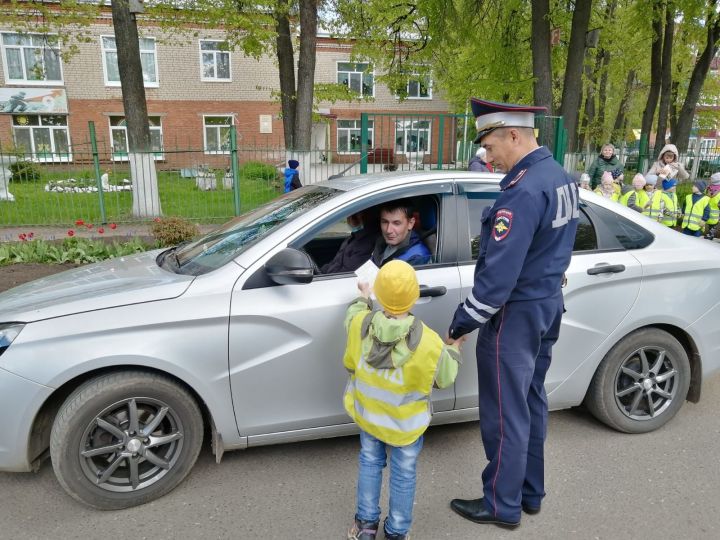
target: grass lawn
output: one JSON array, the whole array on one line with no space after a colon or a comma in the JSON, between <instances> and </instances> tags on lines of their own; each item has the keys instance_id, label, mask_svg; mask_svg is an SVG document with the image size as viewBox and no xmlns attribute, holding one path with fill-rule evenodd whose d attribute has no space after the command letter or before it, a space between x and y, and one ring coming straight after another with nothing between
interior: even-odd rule
<instances>
[{"instance_id":1,"label":"grass lawn","mask_svg":"<svg viewBox=\"0 0 720 540\"><path fill-rule=\"evenodd\" d=\"M101 223L100 197L98 193L79 193L45 192L45 186L48 181L75 178L94 186L92 169L84 169L80 171L42 172L40 180L10 183L9 190L15 197L15 202L0 202L0 226L70 226L79 218L88 223ZM163 216L179 216L201 222L222 222L235 215L233 190L222 190L222 174L217 175L218 191L203 191L197 188L193 178L183 178L178 171L158 171L158 187ZM240 190L241 212L246 212L278 196L281 192L275 169L267 165L247 163L240 170ZM117 223L137 221L131 214L132 202L132 191L102 193L107 221ZM130 178L129 170L114 170L110 184L120 184L123 178Z\"/></svg>"}]
</instances>

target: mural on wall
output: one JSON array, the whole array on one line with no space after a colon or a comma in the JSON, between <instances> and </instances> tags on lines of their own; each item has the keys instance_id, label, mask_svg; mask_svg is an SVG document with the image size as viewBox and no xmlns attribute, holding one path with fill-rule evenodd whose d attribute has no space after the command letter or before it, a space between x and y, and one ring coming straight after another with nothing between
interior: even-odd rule
<instances>
[{"instance_id":1,"label":"mural on wall","mask_svg":"<svg viewBox=\"0 0 720 540\"><path fill-rule=\"evenodd\" d=\"M35 113L44 113L67 114L68 110L66 93L64 89L48 88L6 88L0 88L0 112L12 114Z\"/></svg>"}]
</instances>

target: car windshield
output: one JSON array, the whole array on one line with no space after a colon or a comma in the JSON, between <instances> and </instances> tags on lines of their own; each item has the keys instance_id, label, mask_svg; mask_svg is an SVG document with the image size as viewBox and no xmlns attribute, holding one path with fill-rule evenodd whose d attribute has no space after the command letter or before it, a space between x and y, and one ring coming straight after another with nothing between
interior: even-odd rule
<instances>
[{"instance_id":1,"label":"car windshield","mask_svg":"<svg viewBox=\"0 0 720 540\"><path fill-rule=\"evenodd\" d=\"M284 224L289 222L326 200L336 195L340 191L331 188L318 186L308 186L302 189L292 191L250 212L238 217L212 232L189 244L175 248L173 253L166 252L166 259L171 253L176 272L191 275L200 275L219 268L236 257L246 249Z\"/></svg>"}]
</instances>

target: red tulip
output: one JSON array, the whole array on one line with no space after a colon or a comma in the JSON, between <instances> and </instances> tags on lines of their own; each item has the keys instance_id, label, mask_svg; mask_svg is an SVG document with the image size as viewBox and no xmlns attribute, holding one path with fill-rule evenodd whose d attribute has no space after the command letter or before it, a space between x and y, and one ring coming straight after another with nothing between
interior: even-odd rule
<instances>
[{"instance_id":1,"label":"red tulip","mask_svg":"<svg viewBox=\"0 0 720 540\"><path fill-rule=\"evenodd\" d=\"M111 223L109 226L112 230L116 229L117 225L115 223Z\"/></svg>"},{"instance_id":2,"label":"red tulip","mask_svg":"<svg viewBox=\"0 0 720 540\"><path fill-rule=\"evenodd\" d=\"M84 225L84 221L85 220L79 219L75 221L75 224L79 226Z\"/></svg>"},{"instance_id":3,"label":"red tulip","mask_svg":"<svg viewBox=\"0 0 720 540\"><path fill-rule=\"evenodd\" d=\"M75 233L74 230L68 230L67 233L67 235L71 237L74 236Z\"/></svg>"},{"instance_id":4,"label":"red tulip","mask_svg":"<svg viewBox=\"0 0 720 540\"><path fill-rule=\"evenodd\" d=\"M101 227L97 229L98 233L103 234L104 232L104 228Z\"/></svg>"},{"instance_id":5,"label":"red tulip","mask_svg":"<svg viewBox=\"0 0 720 540\"><path fill-rule=\"evenodd\" d=\"M34 233L33 232L29 232L28 234L27 232L27 236L30 240L31 239L34 237Z\"/></svg>"},{"instance_id":6,"label":"red tulip","mask_svg":"<svg viewBox=\"0 0 720 540\"><path fill-rule=\"evenodd\" d=\"M22 233L18 235L18 236L21 241L26 241L27 237L28 236L24 233Z\"/></svg>"}]
</instances>

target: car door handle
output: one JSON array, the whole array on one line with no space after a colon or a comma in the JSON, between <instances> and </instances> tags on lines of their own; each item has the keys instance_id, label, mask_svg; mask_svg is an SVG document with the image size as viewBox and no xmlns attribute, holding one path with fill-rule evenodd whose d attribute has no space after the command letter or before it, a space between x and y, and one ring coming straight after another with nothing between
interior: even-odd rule
<instances>
[{"instance_id":1,"label":"car door handle","mask_svg":"<svg viewBox=\"0 0 720 540\"><path fill-rule=\"evenodd\" d=\"M420 285L420 297L437 297L445 295L447 293L447 289L445 286L429 287L425 285Z\"/></svg>"},{"instance_id":2,"label":"car door handle","mask_svg":"<svg viewBox=\"0 0 720 540\"><path fill-rule=\"evenodd\" d=\"M619 273L625 271L625 266L621 264L610 265L608 264L604 264L587 269L587 275L595 275L607 273Z\"/></svg>"}]
</instances>

